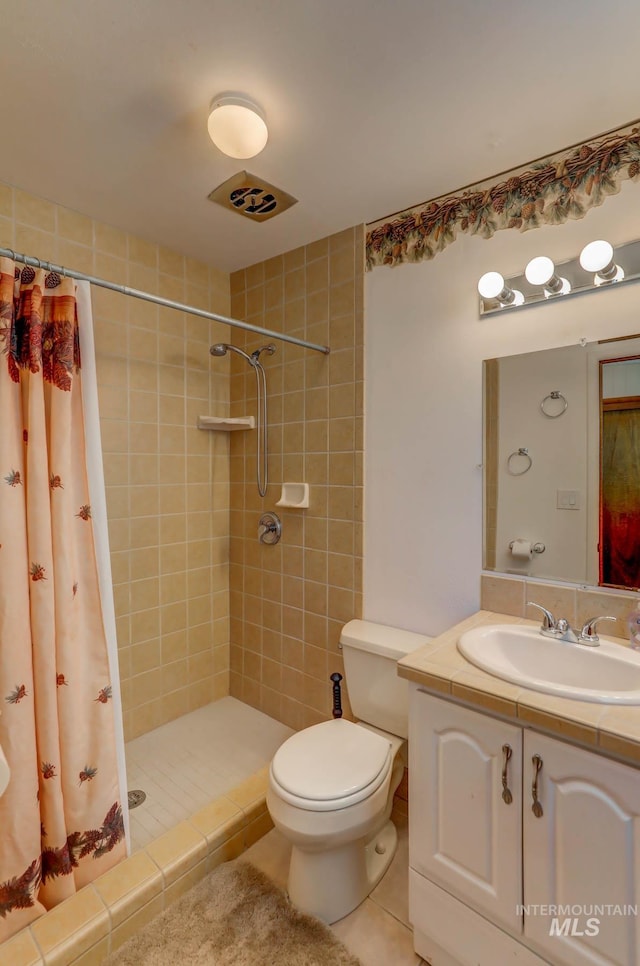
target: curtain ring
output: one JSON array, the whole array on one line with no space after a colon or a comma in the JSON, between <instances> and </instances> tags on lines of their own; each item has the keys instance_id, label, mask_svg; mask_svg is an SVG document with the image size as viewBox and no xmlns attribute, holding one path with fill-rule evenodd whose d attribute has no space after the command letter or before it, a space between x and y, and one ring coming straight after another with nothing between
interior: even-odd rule
<instances>
[{"instance_id":1,"label":"curtain ring","mask_svg":"<svg viewBox=\"0 0 640 966\"><path fill-rule=\"evenodd\" d=\"M523 475L528 472L532 465L532 458L529 453L527 448L521 447L509 455L507 462L507 468L510 475L515 476ZM514 471L511 465L511 461L519 456L524 457L528 462L524 469L518 471Z\"/></svg>"},{"instance_id":2,"label":"curtain ring","mask_svg":"<svg viewBox=\"0 0 640 966\"><path fill-rule=\"evenodd\" d=\"M540 408L543 414L548 418L557 418L563 414L568 407L568 403L564 395L558 390L551 391L547 396L546 395L540 404ZM557 412L548 412L545 406L548 400L562 400L563 404L562 408Z\"/></svg>"}]
</instances>

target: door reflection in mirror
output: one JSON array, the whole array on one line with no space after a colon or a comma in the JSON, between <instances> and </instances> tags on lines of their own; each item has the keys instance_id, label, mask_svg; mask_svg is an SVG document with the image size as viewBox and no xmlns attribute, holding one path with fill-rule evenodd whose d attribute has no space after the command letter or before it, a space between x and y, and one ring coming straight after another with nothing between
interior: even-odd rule
<instances>
[{"instance_id":1,"label":"door reflection in mirror","mask_svg":"<svg viewBox=\"0 0 640 966\"><path fill-rule=\"evenodd\" d=\"M601 410L601 453L599 582L603 585L631 588L640 587L640 357L600 360Z\"/></svg>"}]
</instances>

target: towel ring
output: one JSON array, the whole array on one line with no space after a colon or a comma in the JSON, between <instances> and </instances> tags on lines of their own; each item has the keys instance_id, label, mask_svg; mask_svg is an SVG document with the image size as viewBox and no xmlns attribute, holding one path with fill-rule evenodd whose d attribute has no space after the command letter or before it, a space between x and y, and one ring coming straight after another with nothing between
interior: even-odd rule
<instances>
[{"instance_id":1,"label":"towel ring","mask_svg":"<svg viewBox=\"0 0 640 966\"><path fill-rule=\"evenodd\" d=\"M522 447L509 455L507 462L507 468L509 473L514 476L518 476L523 475L528 472L532 465L532 458L529 453L527 448ZM514 458L520 456L524 457L528 462L524 469L519 471L515 471L512 469L511 462Z\"/></svg>"},{"instance_id":2,"label":"towel ring","mask_svg":"<svg viewBox=\"0 0 640 966\"><path fill-rule=\"evenodd\" d=\"M568 407L568 403L564 395L558 390L551 391L547 396L546 395L540 404L540 408L543 414L548 418L558 418L565 412ZM549 400L562 400L564 406L557 412L548 412L545 408L545 404Z\"/></svg>"}]
</instances>

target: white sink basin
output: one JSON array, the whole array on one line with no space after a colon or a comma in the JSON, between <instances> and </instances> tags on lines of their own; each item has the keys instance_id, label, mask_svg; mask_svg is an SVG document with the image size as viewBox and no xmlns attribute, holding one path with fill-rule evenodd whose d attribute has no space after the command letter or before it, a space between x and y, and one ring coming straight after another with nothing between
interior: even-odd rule
<instances>
[{"instance_id":1,"label":"white sink basin","mask_svg":"<svg viewBox=\"0 0 640 966\"><path fill-rule=\"evenodd\" d=\"M486 672L513 683L538 691L589 702L631 705L640 705L640 653L601 638L599 646L593 647L560 641L541 635L537 629L520 625L487 625L465 632L458 641L458 650L469 661Z\"/></svg>"}]
</instances>

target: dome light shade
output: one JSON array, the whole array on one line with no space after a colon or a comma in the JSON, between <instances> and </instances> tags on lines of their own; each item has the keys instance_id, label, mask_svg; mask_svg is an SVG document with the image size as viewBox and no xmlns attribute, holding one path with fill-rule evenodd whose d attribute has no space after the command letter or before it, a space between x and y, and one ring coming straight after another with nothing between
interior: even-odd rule
<instances>
[{"instance_id":1,"label":"dome light shade","mask_svg":"<svg viewBox=\"0 0 640 966\"><path fill-rule=\"evenodd\" d=\"M268 131L263 111L251 100L241 95L225 94L217 97L212 100L208 122L208 131L212 141L224 154L237 159L247 159L255 156L263 150L268 140Z\"/></svg>"}]
</instances>

